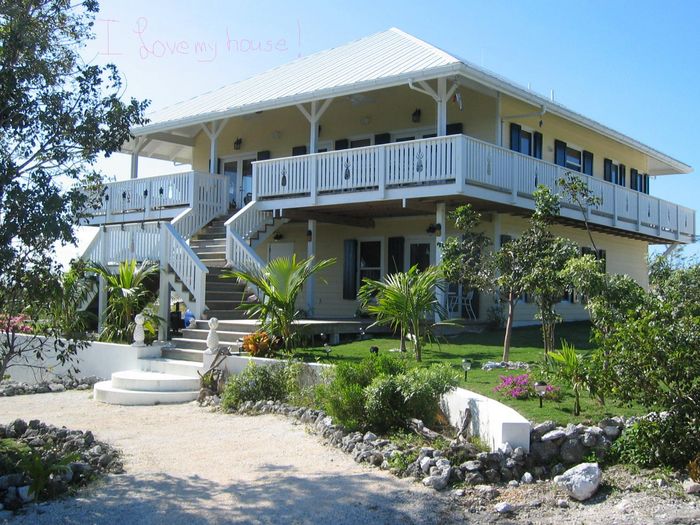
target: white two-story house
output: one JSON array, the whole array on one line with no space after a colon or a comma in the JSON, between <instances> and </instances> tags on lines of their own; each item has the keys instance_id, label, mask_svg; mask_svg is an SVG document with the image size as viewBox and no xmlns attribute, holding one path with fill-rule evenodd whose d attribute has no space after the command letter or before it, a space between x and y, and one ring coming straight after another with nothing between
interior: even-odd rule
<instances>
[{"instance_id":1,"label":"white two-story house","mask_svg":"<svg viewBox=\"0 0 700 525\"><path fill-rule=\"evenodd\" d=\"M169 293L177 291L197 317L235 318L241 290L222 286L218 275L224 265L261 265L276 256L336 258L338 263L324 273L325 284L309 282L302 306L310 318L353 318L358 308L357 291L363 277L378 279L416 264L423 266L440 263L440 243L454 233L446 214L461 203L470 203L484 214L482 226L496 246L526 229L536 186L543 183L556 191L556 180L568 171L579 172L602 204L585 210L608 271L630 275L644 286L647 282L647 255L649 244L692 243L695 233L695 211L650 195L650 178L691 172L691 167L653 148L399 30L391 29L309 56L186 101L151 115L149 124L132 130L135 138L123 147L133 158L130 180L107 184L102 204L89 224L101 228L85 257L112 264L129 258L158 260L162 264L161 302L167 309ZM453 286L443 299L453 316L484 319L492 297ZM555 232L587 247L589 243L580 209L564 204ZM139 156L191 164L193 172L151 178L138 172ZM566 320L586 318L582 305L564 298L558 309ZM517 309L517 322L532 321L535 307L525 304Z\"/></svg>"}]
</instances>

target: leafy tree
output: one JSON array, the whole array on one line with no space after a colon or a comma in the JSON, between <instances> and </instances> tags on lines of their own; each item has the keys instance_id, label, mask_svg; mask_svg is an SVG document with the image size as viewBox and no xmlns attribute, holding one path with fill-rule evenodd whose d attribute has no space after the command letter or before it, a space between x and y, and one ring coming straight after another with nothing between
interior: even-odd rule
<instances>
[{"instance_id":1,"label":"leafy tree","mask_svg":"<svg viewBox=\"0 0 700 525\"><path fill-rule=\"evenodd\" d=\"M431 266L420 272L415 264L408 272L400 272L386 276L384 281L364 279L358 295L363 307L376 316L375 324L389 326L401 335L401 350L405 352L405 338L410 338L413 342L416 360L421 362L422 343L424 338L430 339L431 333L426 321L428 317L437 315L444 319L447 313L437 298L436 291L442 287L443 274L438 267Z\"/></svg>"},{"instance_id":2,"label":"leafy tree","mask_svg":"<svg viewBox=\"0 0 700 525\"><path fill-rule=\"evenodd\" d=\"M297 261L295 254L291 258L285 257L277 258L270 261L262 268L224 270L220 276L225 279L241 279L257 289L259 296L256 301L246 302L242 306L251 317L259 318L261 325L261 330L281 338L287 352L291 352L296 343L297 333L294 321L300 317L300 312L296 306L296 301L306 282L311 276L329 267L335 263L335 259L328 259L314 262L314 256Z\"/></svg>"},{"instance_id":3,"label":"leafy tree","mask_svg":"<svg viewBox=\"0 0 700 525\"><path fill-rule=\"evenodd\" d=\"M109 156L129 139L129 127L145 123L143 113L147 104L134 100L122 102L121 78L115 67L83 64L79 52L84 42L92 37L92 25L98 9L97 1L89 0L76 4L66 0L0 0L0 314L9 319L22 315L36 316L52 296L47 290L60 290L60 269L54 257L55 244L75 243L75 225L90 212L89 192L82 191L86 187L99 188L101 177L94 166L100 155ZM23 353L17 349L7 331L1 347L5 359L16 359ZM41 339L37 339L33 351L39 359L43 354ZM71 351L58 349L69 360Z\"/></svg>"},{"instance_id":4,"label":"leafy tree","mask_svg":"<svg viewBox=\"0 0 700 525\"><path fill-rule=\"evenodd\" d=\"M549 229L550 224L559 211L559 203L558 196L552 193L547 187L540 185L534 193L536 206L531 221L531 227L519 238L520 248L525 258L525 273L523 277L525 290L534 295L538 308L537 317L542 321L542 327L545 357L555 349L555 325L561 319L555 308L570 286L564 270L568 261L578 255L578 248L572 241L553 235Z\"/></svg>"},{"instance_id":5,"label":"leafy tree","mask_svg":"<svg viewBox=\"0 0 700 525\"><path fill-rule=\"evenodd\" d=\"M557 182L565 197L579 209L582 215L586 229L592 247L597 253L597 247L593 238L592 233L588 219L588 211L589 207L601 205L602 199L594 194L590 189L587 181L579 175L573 172L568 172L563 176Z\"/></svg>"},{"instance_id":6,"label":"leafy tree","mask_svg":"<svg viewBox=\"0 0 700 525\"><path fill-rule=\"evenodd\" d=\"M465 204L450 212L449 217L460 232L460 237L449 237L442 246L442 271L446 280L451 283L460 284L466 289L486 289L492 282L488 260L488 251L491 241L484 233L476 230L481 221L481 214L472 208L470 204Z\"/></svg>"},{"instance_id":7,"label":"leafy tree","mask_svg":"<svg viewBox=\"0 0 700 525\"><path fill-rule=\"evenodd\" d=\"M158 264L148 261L143 261L139 266L135 260L120 262L117 273L112 273L111 269L99 263L91 263L87 270L93 272L104 279L107 292L107 306L102 316L102 330L99 337L103 341L119 343L132 343L135 324L135 316L142 312L146 319L144 326L147 333L153 337L161 320L148 307L156 298L155 293L148 288L147 281L150 277L158 275L159 269Z\"/></svg>"}]
</instances>

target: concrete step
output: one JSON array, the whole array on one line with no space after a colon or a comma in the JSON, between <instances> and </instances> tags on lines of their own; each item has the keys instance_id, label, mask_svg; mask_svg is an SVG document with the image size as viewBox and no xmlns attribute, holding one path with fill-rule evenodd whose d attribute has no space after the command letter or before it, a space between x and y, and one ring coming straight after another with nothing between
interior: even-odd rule
<instances>
[{"instance_id":1,"label":"concrete step","mask_svg":"<svg viewBox=\"0 0 700 525\"><path fill-rule=\"evenodd\" d=\"M172 343L175 344L177 350L195 350L203 352L207 349L206 340L198 339L178 338L172 338ZM238 337L225 338L219 333L220 345L225 347L230 346L236 348L240 346L238 342Z\"/></svg>"},{"instance_id":2,"label":"concrete step","mask_svg":"<svg viewBox=\"0 0 700 525\"><path fill-rule=\"evenodd\" d=\"M203 254L216 253L225 253L226 247L225 242L224 244L220 244L212 244L204 246L191 246L192 250L201 258Z\"/></svg>"},{"instance_id":3,"label":"concrete step","mask_svg":"<svg viewBox=\"0 0 700 525\"><path fill-rule=\"evenodd\" d=\"M160 391L138 391L122 389L114 387L111 381L103 381L95 384L93 391L95 400L110 404L134 406L139 405L153 405L166 404L185 403L197 399L200 390L170 392Z\"/></svg>"},{"instance_id":4,"label":"concrete step","mask_svg":"<svg viewBox=\"0 0 700 525\"><path fill-rule=\"evenodd\" d=\"M175 348L173 349L163 349L162 352L163 357L170 359L194 362L199 363L203 363L203 350L189 349L181 349Z\"/></svg>"},{"instance_id":5,"label":"concrete step","mask_svg":"<svg viewBox=\"0 0 700 525\"><path fill-rule=\"evenodd\" d=\"M217 332L238 332L251 333L257 330L259 326L259 321L248 319L221 319L220 317ZM199 330L209 330L208 322L205 320L197 320L195 323L194 329Z\"/></svg>"},{"instance_id":6,"label":"concrete step","mask_svg":"<svg viewBox=\"0 0 700 525\"><path fill-rule=\"evenodd\" d=\"M210 304L211 302L220 301L232 301L240 304L240 302L244 299L245 295L242 290L238 291L223 291L211 289L208 285L206 288L206 304L212 307Z\"/></svg>"},{"instance_id":7,"label":"concrete step","mask_svg":"<svg viewBox=\"0 0 700 525\"><path fill-rule=\"evenodd\" d=\"M200 384L199 379L186 376L157 372L137 370L129 370L127 371L114 372L111 377L111 384L113 388L125 390L148 392L173 392L192 391L199 390Z\"/></svg>"},{"instance_id":8,"label":"concrete step","mask_svg":"<svg viewBox=\"0 0 700 525\"><path fill-rule=\"evenodd\" d=\"M149 372L156 372L179 375L199 379L199 372L204 373L203 364L199 362L188 361L159 357L157 358L143 358L138 360L139 366L141 370Z\"/></svg>"},{"instance_id":9,"label":"concrete step","mask_svg":"<svg viewBox=\"0 0 700 525\"><path fill-rule=\"evenodd\" d=\"M207 319L215 317L220 320L229 320L248 319L247 315L244 311L231 309L229 310L218 310L208 309L205 314Z\"/></svg>"},{"instance_id":10,"label":"concrete step","mask_svg":"<svg viewBox=\"0 0 700 525\"><path fill-rule=\"evenodd\" d=\"M194 240L218 240L225 239L226 234L225 229L221 228L221 229L211 231L209 230L203 230L198 233L194 236Z\"/></svg>"},{"instance_id":11,"label":"concrete step","mask_svg":"<svg viewBox=\"0 0 700 525\"><path fill-rule=\"evenodd\" d=\"M182 329L182 338L193 340L206 340L209 333L209 329L198 329ZM249 331L227 331L221 330L221 324L217 330L220 340L233 341L237 341L241 338L250 333Z\"/></svg>"},{"instance_id":12,"label":"concrete step","mask_svg":"<svg viewBox=\"0 0 700 525\"><path fill-rule=\"evenodd\" d=\"M243 311L238 308L242 302L239 300L232 299L218 300L220 299L209 300L209 294L207 296L206 304L209 310L222 311Z\"/></svg>"}]
</instances>

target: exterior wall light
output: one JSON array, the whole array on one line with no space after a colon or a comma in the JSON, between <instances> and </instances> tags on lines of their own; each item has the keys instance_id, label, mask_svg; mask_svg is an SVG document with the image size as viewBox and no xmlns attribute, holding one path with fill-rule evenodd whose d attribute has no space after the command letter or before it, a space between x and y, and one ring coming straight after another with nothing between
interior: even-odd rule
<instances>
[{"instance_id":1,"label":"exterior wall light","mask_svg":"<svg viewBox=\"0 0 700 525\"><path fill-rule=\"evenodd\" d=\"M233 144L234 148L234 150L240 150L242 145L242 138L238 137L237 137Z\"/></svg>"},{"instance_id":2,"label":"exterior wall light","mask_svg":"<svg viewBox=\"0 0 700 525\"><path fill-rule=\"evenodd\" d=\"M412 114L411 117L412 122L417 123L421 122L421 110L420 108L416 108Z\"/></svg>"},{"instance_id":3,"label":"exterior wall light","mask_svg":"<svg viewBox=\"0 0 700 525\"><path fill-rule=\"evenodd\" d=\"M312 242L313 238L313 234L312 230L307 230L306 234L307 240L307 242Z\"/></svg>"},{"instance_id":4,"label":"exterior wall light","mask_svg":"<svg viewBox=\"0 0 700 525\"><path fill-rule=\"evenodd\" d=\"M426 233L433 234L437 235L436 236L436 237L440 237L442 233L442 227L440 223L431 224L433 223L431 223L426 230Z\"/></svg>"}]
</instances>

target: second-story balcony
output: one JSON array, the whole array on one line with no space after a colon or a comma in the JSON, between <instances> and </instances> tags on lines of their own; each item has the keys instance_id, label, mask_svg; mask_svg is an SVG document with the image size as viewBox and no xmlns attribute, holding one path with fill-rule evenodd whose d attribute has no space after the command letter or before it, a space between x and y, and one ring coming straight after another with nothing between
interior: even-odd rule
<instances>
[{"instance_id":1,"label":"second-story balcony","mask_svg":"<svg viewBox=\"0 0 700 525\"><path fill-rule=\"evenodd\" d=\"M202 215L211 215L207 210L226 210L228 206L228 180L225 176L199 172L184 172L173 174L124 180L106 183L96 209L91 210L92 217L88 220L87 225L164 220L168 221L188 209L198 207Z\"/></svg>"},{"instance_id":2,"label":"second-story balcony","mask_svg":"<svg viewBox=\"0 0 700 525\"><path fill-rule=\"evenodd\" d=\"M253 197L261 209L311 208L380 201L426 198L456 198L492 203L495 209L534 210L533 192L540 183L558 192L558 180L572 170L463 135L440 137L255 162L253 166ZM617 229L654 242L692 242L695 234L695 214L694 210L621 186L581 174L590 189L600 200L600 204L586 210L589 222L595 227ZM582 221L581 210L569 202L562 201L561 217L575 221Z\"/></svg>"}]
</instances>

